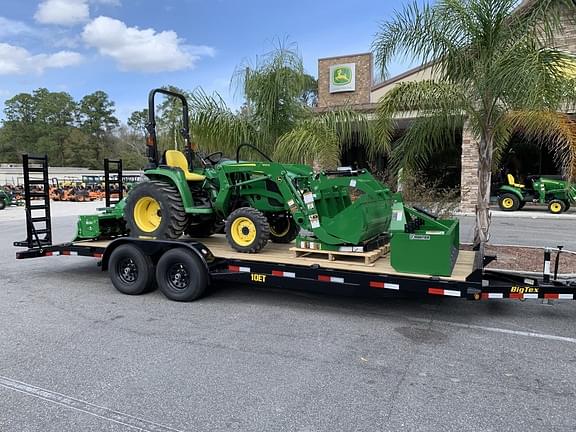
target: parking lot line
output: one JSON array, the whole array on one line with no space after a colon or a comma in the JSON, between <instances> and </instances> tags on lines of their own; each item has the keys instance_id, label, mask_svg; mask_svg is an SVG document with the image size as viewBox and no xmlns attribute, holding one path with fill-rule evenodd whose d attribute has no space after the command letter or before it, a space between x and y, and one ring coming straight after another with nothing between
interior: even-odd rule
<instances>
[{"instance_id":1,"label":"parking lot line","mask_svg":"<svg viewBox=\"0 0 576 432\"><path fill-rule=\"evenodd\" d=\"M120 412L52 391L35 386L0 375L0 386L15 391L62 406L89 414L93 416L138 430L146 432L182 432L182 431Z\"/></svg>"},{"instance_id":2,"label":"parking lot line","mask_svg":"<svg viewBox=\"0 0 576 432\"><path fill-rule=\"evenodd\" d=\"M437 320L423 319L411 317L405 317L409 320L429 324L441 324L464 328L480 330L515 335L519 336L537 338L571 343L576 344L576 338L572 338L568 337L532 332L514 330L495 327L491 327L471 324Z\"/></svg>"}]
</instances>

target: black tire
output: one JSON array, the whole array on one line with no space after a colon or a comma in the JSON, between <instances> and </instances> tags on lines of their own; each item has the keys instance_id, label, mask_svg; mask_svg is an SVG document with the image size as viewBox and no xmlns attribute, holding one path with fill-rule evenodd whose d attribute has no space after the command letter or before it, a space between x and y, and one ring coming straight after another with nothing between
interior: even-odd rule
<instances>
[{"instance_id":1,"label":"black tire","mask_svg":"<svg viewBox=\"0 0 576 432\"><path fill-rule=\"evenodd\" d=\"M1 198L0 199L0 210L2 210L6 208L6 203L5 199Z\"/></svg>"},{"instance_id":2,"label":"black tire","mask_svg":"<svg viewBox=\"0 0 576 432\"><path fill-rule=\"evenodd\" d=\"M571 204L570 201L566 200L564 200L565 206L566 206L564 212L566 212L571 208Z\"/></svg>"},{"instance_id":3,"label":"black tire","mask_svg":"<svg viewBox=\"0 0 576 432\"><path fill-rule=\"evenodd\" d=\"M172 239L176 239L181 236L185 228L187 222L187 218L180 195L177 188L169 183L157 180L153 180L137 184L127 195L124 217L131 237L138 237ZM140 206L144 199L152 199L159 207L160 222L156 223L152 223L145 229L137 223L135 215L136 208Z\"/></svg>"},{"instance_id":4,"label":"black tire","mask_svg":"<svg viewBox=\"0 0 576 432\"><path fill-rule=\"evenodd\" d=\"M503 211L517 211L520 207L520 200L515 194L511 193L502 193L498 198L498 202L499 208Z\"/></svg>"},{"instance_id":5,"label":"black tire","mask_svg":"<svg viewBox=\"0 0 576 432\"><path fill-rule=\"evenodd\" d=\"M206 238L211 236L214 232L214 223L211 219L210 221L206 221L195 224L191 224L185 229L185 233L189 236L193 238Z\"/></svg>"},{"instance_id":6,"label":"black tire","mask_svg":"<svg viewBox=\"0 0 576 432\"><path fill-rule=\"evenodd\" d=\"M270 240L275 243L290 243L296 238L300 231L300 228L291 216L292 215L273 215L268 218L270 229Z\"/></svg>"},{"instance_id":7,"label":"black tire","mask_svg":"<svg viewBox=\"0 0 576 432\"><path fill-rule=\"evenodd\" d=\"M555 214L559 214L565 211L566 211L566 205L564 201L562 200L556 199L552 199L548 204L548 209L550 213Z\"/></svg>"},{"instance_id":8,"label":"black tire","mask_svg":"<svg viewBox=\"0 0 576 432\"><path fill-rule=\"evenodd\" d=\"M249 253L257 253L267 244L270 237L270 229L268 221L262 212L250 207L241 207L232 212L225 221L225 231L227 240L230 246L238 252ZM242 221L246 221L246 226L242 226Z\"/></svg>"},{"instance_id":9,"label":"black tire","mask_svg":"<svg viewBox=\"0 0 576 432\"><path fill-rule=\"evenodd\" d=\"M207 270L201 259L192 252L182 248L177 248L168 251L163 254L158 262L156 269L156 278L158 287L169 300L186 302L195 300L203 295L208 285L209 278Z\"/></svg>"},{"instance_id":10,"label":"black tire","mask_svg":"<svg viewBox=\"0 0 576 432\"><path fill-rule=\"evenodd\" d=\"M124 244L117 247L111 254L108 267L111 281L116 289L122 293L130 295L138 295L153 290L155 286L154 279L154 265L151 258L143 253L139 248L129 244Z\"/></svg>"},{"instance_id":11,"label":"black tire","mask_svg":"<svg viewBox=\"0 0 576 432\"><path fill-rule=\"evenodd\" d=\"M524 207L526 203L525 201L520 201L520 206L519 204L518 210L522 210Z\"/></svg>"}]
</instances>

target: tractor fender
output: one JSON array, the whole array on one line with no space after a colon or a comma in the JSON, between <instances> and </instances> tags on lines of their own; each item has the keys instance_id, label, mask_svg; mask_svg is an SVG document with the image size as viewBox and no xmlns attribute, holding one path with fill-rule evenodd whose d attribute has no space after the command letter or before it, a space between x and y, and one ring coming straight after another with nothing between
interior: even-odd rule
<instances>
[{"instance_id":1,"label":"tractor fender","mask_svg":"<svg viewBox=\"0 0 576 432\"><path fill-rule=\"evenodd\" d=\"M187 213L191 212L194 206L192 195L184 174L181 169L162 167L148 170L144 173L149 179L165 181L173 185L177 188L182 200L183 205Z\"/></svg>"},{"instance_id":2,"label":"tractor fender","mask_svg":"<svg viewBox=\"0 0 576 432\"><path fill-rule=\"evenodd\" d=\"M508 185L504 185L499 188L499 194L506 193L511 193L517 196L520 201L524 201L524 197L522 194L517 188Z\"/></svg>"}]
</instances>

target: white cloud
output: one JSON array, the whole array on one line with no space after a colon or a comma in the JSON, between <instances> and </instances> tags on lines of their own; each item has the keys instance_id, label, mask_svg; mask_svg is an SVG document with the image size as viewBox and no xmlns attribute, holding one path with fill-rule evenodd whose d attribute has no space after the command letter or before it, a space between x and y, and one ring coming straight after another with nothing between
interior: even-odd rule
<instances>
[{"instance_id":1,"label":"white cloud","mask_svg":"<svg viewBox=\"0 0 576 432\"><path fill-rule=\"evenodd\" d=\"M7 18L0 16L0 37L13 36L22 34L33 33L34 31L33 29L24 23L19 21L11 20Z\"/></svg>"},{"instance_id":2,"label":"white cloud","mask_svg":"<svg viewBox=\"0 0 576 432\"><path fill-rule=\"evenodd\" d=\"M214 56L214 49L207 46L195 46L185 45L174 31L157 31L153 29L140 29L136 27L128 27L124 22L104 16L100 16L85 26L82 36L87 45L97 48L100 54L113 58L118 64L120 69L126 71L137 71L152 72L173 71L192 68L201 56Z\"/></svg>"},{"instance_id":3,"label":"white cloud","mask_svg":"<svg viewBox=\"0 0 576 432\"><path fill-rule=\"evenodd\" d=\"M89 19L89 8L87 0L43 0L39 5L34 17L39 22L45 24L72 25L84 22Z\"/></svg>"},{"instance_id":4,"label":"white cloud","mask_svg":"<svg viewBox=\"0 0 576 432\"><path fill-rule=\"evenodd\" d=\"M4 43L0 43L0 75L11 75L24 74L32 72L37 73L41 73L48 68L61 68L78 64L83 60L82 56L78 53L70 51L60 51L53 54L42 54L32 55L29 51L24 48Z\"/></svg>"}]
</instances>

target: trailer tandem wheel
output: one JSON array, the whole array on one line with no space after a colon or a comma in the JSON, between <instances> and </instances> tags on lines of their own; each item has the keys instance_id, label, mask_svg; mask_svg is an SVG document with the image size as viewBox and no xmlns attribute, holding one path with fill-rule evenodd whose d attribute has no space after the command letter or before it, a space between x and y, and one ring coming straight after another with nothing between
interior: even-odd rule
<instances>
[{"instance_id":1,"label":"trailer tandem wheel","mask_svg":"<svg viewBox=\"0 0 576 432\"><path fill-rule=\"evenodd\" d=\"M203 295L208 285L209 276L205 267L198 257L190 251L183 248L170 249L162 255L159 260L156 269L156 280L159 288L169 300L188 302L195 300Z\"/></svg>"},{"instance_id":2,"label":"trailer tandem wheel","mask_svg":"<svg viewBox=\"0 0 576 432\"><path fill-rule=\"evenodd\" d=\"M122 244L115 249L111 254L109 264L110 279L117 290L125 294L132 295L138 295L151 290L155 288L154 279L154 265L151 258L135 245L127 244Z\"/></svg>"}]
</instances>

